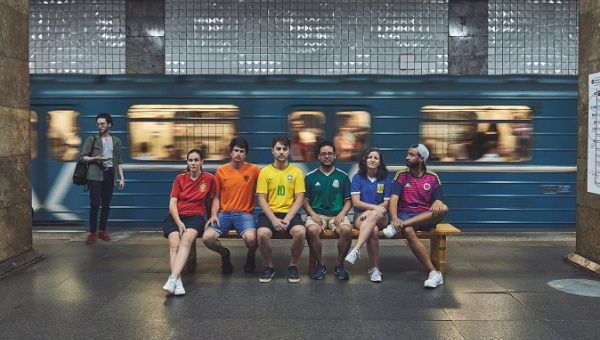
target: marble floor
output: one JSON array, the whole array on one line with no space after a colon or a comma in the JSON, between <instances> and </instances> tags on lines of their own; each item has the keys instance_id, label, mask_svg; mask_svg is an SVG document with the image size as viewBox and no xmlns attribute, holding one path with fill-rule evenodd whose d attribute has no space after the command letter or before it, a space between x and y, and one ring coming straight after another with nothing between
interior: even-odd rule
<instances>
[{"instance_id":1,"label":"marble floor","mask_svg":"<svg viewBox=\"0 0 600 340\"><path fill-rule=\"evenodd\" d=\"M220 258L198 243L198 269L182 278L188 295L169 298L161 288L168 275L168 244L159 232L115 231L111 242L99 241L91 246L84 243L85 234L81 232L59 232L34 231L34 248L45 256L44 260L0 279L0 339L56 339L60 338L113 339L165 339L169 338L242 339L266 338L279 339L373 339L396 338L425 339L597 339L600 332L600 298L565 293L549 286L550 281L565 279L584 279L597 284L600 278L565 262L564 257L575 249L575 233L468 233L448 239L448 273L445 277L445 284L433 290L423 289L426 274L402 240L381 240L380 248L383 283L370 283L367 274L369 263L365 251L362 260L349 268L350 281L339 281L332 273L337 252L335 240L324 240L324 254L329 272L325 280L311 280L307 273L308 247L303 253L300 266L301 282L296 284L287 283L286 271L289 254L289 240L274 240L276 276L271 283L259 283L257 276L263 264L257 256L257 274L245 274L242 269L246 249L240 240L226 240L222 242L231 250L234 273L225 277L220 273Z\"/></svg>"}]
</instances>

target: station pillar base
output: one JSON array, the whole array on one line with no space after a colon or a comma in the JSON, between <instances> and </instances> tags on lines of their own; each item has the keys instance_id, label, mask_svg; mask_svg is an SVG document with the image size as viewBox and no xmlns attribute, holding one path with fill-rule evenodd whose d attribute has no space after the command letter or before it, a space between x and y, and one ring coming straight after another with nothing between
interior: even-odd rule
<instances>
[{"instance_id":1,"label":"station pillar base","mask_svg":"<svg viewBox=\"0 0 600 340\"><path fill-rule=\"evenodd\" d=\"M600 275L600 264L590 260L584 257L573 252L574 253L570 253L565 257L566 261L589 271L598 275Z\"/></svg>"},{"instance_id":2,"label":"station pillar base","mask_svg":"<svg viewBox=\"0 0 600 340\"><path fill-rule=\"evenodd\" d=\"M33 249L31 249L16 256L12 257L0 262L0 278L10 273L32 264L36 263L44 259L45 256Z\"/></svg>"}]
</instances>

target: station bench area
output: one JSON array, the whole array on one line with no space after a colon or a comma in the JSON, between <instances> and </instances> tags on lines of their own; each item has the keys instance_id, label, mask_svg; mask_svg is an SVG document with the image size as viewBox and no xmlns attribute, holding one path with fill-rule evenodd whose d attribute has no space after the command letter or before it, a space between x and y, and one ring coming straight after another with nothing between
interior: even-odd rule
<instances>
[{"instance_id":1,"label":"station bench area","mask_svg":"<svg viewBox=\"0 0 600 340\"><path fill-rule=\"evenodd\" d=\"M426 239L430 240L430 258L436 269L446 274L446 258L447 236L452 235L458 235L462 232L450 223L441 223L429 231L417 231L417 236L421 239ZM191 249L187 264L185 268L186 273L195 271L197 258L196 251L196 242L194 242ZM333 231L328 229L321 234L321 239L336 239L339 237ZM316 263L315 257L310 251L309 256L309 273L313 273ZM230 230L227 235L222 235L221 239L225 239L240 238L235 230ZM272 239L289 239L288 235L284 233L274 233ZM359 234L359 230L353 228L353 239L357 239ZM392 239L404 239L400 232ZM381 230L379 234L380 239L386 239Z\"/></svg>"}]
</instances>

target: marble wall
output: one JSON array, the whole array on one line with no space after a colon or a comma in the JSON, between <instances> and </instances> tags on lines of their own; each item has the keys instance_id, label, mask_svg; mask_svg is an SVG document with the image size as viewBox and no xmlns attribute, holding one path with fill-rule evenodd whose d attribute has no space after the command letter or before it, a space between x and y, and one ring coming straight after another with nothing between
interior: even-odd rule
<instances>
[{"instance_id":1,"label":"marble wall","mask_svg":"<svg viewBox=\"0 0 600 340\"><path fill-rule=\"evenodd\" d=\"M577 164L577 221L576 244L576 254L600 265L600 195L587 193L588 149L588 114L587 110L588 104L588 87L587 83L589 74L600 72L600 2L596 0L580 0L579 7L579 88L578 127L579 126Z\"/></svg>"},{"instance_id":2,"label":"marble wall","mask_svg":"<svg viewBox=\"0 0 600 340\"><path fill-rule=\"evenodd\" d=\"M165 0L127 0L126 5L126 73L131 74L165 74Z\"/></svg>"},{"instance_id":3,"label":"marble wall","mask_svg":"<svg viewBox=\"0 0 600 340\"><path fill-rule=\"evenodd\" d=\"M21 263L20 257L32 252L30 155L29 134L29 91L28 46L27 42L28 30L28 0L0 0L0 188L0 246L0 275Z\"/></svg>"},{"instance_id":4,"label":"marble wall","mask_svg":"<svg viewBox=\"0 0 600 340\"><path fill-rule=\"evenodd\" d=\"M448 51L448 73L452 75L487 75L488 57L488 5L487 0L449 0L448 19L449 28Z\"/></svg>"}]
</instances>

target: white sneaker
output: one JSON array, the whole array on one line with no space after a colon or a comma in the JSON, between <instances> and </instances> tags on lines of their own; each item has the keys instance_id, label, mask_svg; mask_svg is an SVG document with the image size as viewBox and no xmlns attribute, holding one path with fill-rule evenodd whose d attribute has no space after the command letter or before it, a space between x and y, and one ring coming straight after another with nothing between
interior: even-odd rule
<instances>
[{"instance_id":1,"label":"white sneaker","mask_svg":"<svg viewBox=\"0 0 600 340\"><path fill-rule=\"evenodd\" d=\"M431 271L427 280L424 281L424 287L429 288L435 288L439 285L443 284L443 277L441 272L437 271Z\"/></svg>"},{"instance_id":2,"label":"white sneaker","mask_svg":"<svg viewBox=\"0 0 600 340\"><path fill-rule=\"evenodd\" d=\"M352 249L347 255L345 258L345 261L351 264L355 264L356 260L360 258L360 251L357 249Z\"/></svg>"},{"instance_id":3,"label":"white sneaker","mask_svg":"<svg viewBox=\"0 0 600 340\"><path fill-rule=\"evenodd\" d=\"M372 267L368 272L370 276L370 280L373 282L377 282L377 283L382 281L382 274L380 270L376 267Z\"/></svg>"},{"instance_id":4,"label":"white sneaker","mask_svg":"<svg viewBox=\"0 0 600 340\"><path fill-rule=\"evenodd\" d=\"M174 293L176 285L176 278L172 276L169 276L168 280L166 282L162 288L171 294L173 294Z\"/></svg>"},{"instance_id":5,"label":"white sneaker","mask_svg":"<svg viewBox=\"0 0 600 340\"><path fill-rule=\"evenodd\" d=\"M186 293L181 280L179 277L176 281L176 283L174 291L174 295L179 296L185 295L185 293Z\"/></svg>"},{"instance_id":6,"label":"white sneaker","mask_svg":"<svg viewBox=\"0 0 600 340\"><path fill-rule=\"evenodd\" d=\"M395 227L391 224L390 224L385 228L383 229L383 233L387 239L392 238L393 238L398 232Z\"/></svg>"}]
</instances>

